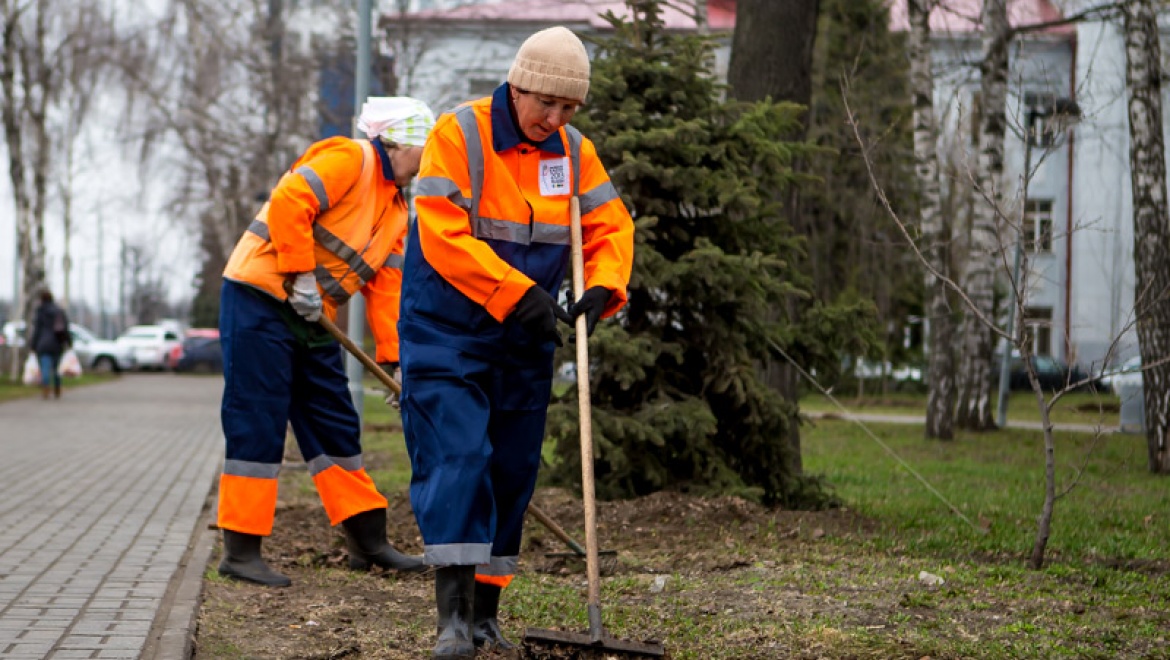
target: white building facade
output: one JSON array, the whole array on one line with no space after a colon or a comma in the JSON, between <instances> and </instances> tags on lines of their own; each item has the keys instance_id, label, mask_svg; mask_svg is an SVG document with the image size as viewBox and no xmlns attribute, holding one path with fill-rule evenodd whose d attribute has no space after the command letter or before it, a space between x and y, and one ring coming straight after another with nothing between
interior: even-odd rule
<instances>
[{"instance_id":1,"label":"white building facade","mask_svg":"<svg viewBox=\"0 0 1170 660\"><path fill-rule=\"evenodd\" d=\"M1129 136L1125 76L1125 39L1119 23L1095 22L1078 25L1073 58L1079 100L1085 118L1076 130L1073 151L1075 165L1070 183L1076 223L1085 230L1072 235L1074 257L1080 260L1072 281L1071 327L1083 362L1084 357L1104 354L1118 337L1118 351L1123 358L1137 353L1134 310L1134 284L1135 280L1133 218L1129 156ZM1163 82L1164 136L1166 127L1167 87ZM1078 0L1065 11L1077 11L1090 3ZM1162 22L1163 55L1168 42L1166 24Z\"/></svg>"},{"instance_id":2,"label":"white building facade","mask_svg":"<svg viewBox=\"0 0 1170 660\"><path fill-rule=\"evenodd\" d=\"M1102 4L1091 0L1007 0L1012 26L1049 25L1048 29L1018 33L1011 49L1005 154L1005 210L1022 229L1027 265L1024 322L1032 329L1033 349L1091 370L1119 363L1138 352L1134 312L1133 214L1131 201L1124 37L1119 22L1099 20L1057 25L1063 18ZM980 0L943 0L931 17L936 86L935 101L941 128L940 148L943 157L972 162L975 146L971 123L979 111ZM1056 139L1035 138L1031 147L1031 170L1025 195L1025 138L1030 109L1073 100L1080 112L1079 122L1070 131L1056 131ZM892 28L906 30L905 0L891 1ZM1004 245L1004 291L1010 278L1013 246ZM1163 44L1170 32L1163 22Z\"/></svg>"},{"instance_id":3,"label":"white building facade","mask_svg":"<svg viewBox=\"0 0 1170 660\"><path fill-rule=\"evenodd\" d=\"M515 54L525 39L536 31L555 25L561 25L581 35L605 33L612 27L600 16L609 10L623 17L629 12L624 2L611 0L530 0L462 2L453 0L411 0L421 6L447 7L428 11L391 12L382 16L380 25L398 61L399 93L418 97L427 102L437 111L444 111L468 100L488 95L504 81ZM735 11L735 0L711 0L708 4L706 29L719 41L715 65L716 74L725 77L730 50L729 46ZM664 7L663 17L668 29L689 32L699 30L695 17L672 7Z\"/></svg>"}]
</instances>

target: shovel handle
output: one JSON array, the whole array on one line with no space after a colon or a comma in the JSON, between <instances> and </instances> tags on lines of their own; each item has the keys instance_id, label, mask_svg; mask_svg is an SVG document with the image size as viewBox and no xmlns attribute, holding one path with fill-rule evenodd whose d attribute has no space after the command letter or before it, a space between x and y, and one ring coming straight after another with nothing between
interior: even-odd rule
<instances>
[{"instance_id":1,"label":"shovel handle","mask_svg":"<svg viewBox=\"0 0 1170 660\"><path fill-rule=\"evenodd\" d=\"M318 321L324 329L366 367L366 369L395 394L401 394L401 385L396 381L379 366L376 361L367 354L359 347L329 319L323 312ZM290 296L292 292L292 282L285 280L284 289Z\"/></svg>"}]
</instances>

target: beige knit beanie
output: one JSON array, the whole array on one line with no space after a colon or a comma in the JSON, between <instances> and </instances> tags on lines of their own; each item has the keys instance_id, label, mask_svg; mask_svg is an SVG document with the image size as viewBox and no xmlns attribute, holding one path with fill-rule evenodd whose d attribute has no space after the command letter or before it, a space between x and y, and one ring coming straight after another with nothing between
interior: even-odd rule
<instances>
[{"instance_id":1,"label":"beige knit beanie","mask_svg":"<svg viewBox=\"0 0 1170 660\"><path fill-rule=\"evenodd\" d=\"M584 102L589 87L590 75L589 56L581 40L572 32L564 27L557 26L542 30L532 35L522 44L508 73L507 82L520 90Z\"/></svg>"}]
</instances>

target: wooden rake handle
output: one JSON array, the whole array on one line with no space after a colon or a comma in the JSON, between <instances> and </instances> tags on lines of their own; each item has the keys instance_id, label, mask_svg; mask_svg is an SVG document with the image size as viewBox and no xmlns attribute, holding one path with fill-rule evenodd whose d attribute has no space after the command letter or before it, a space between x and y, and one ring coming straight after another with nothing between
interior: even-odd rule
<instances>
[{"instance_id":1,"label":"wooden rake handle","mask_svg":"<svg viewBox=\"0 0 1170 660\"><path fill-rule=\"evenodd\" d=\"M595 496L594 460L591 424L591 404L589 374L588 329L586 314L579 314L576 319L576 367L579 407L579 422L586 551L586 562L588 593L588 614L591 638L596 643L600 642L605 633L601 622L599 548L597 533L597 510ZM580 300L585 290L584 281L583 239L582 234L579 197L575 195L570 199L571 223L571 253L574 301Z\"/></svg>"}]
</instances>

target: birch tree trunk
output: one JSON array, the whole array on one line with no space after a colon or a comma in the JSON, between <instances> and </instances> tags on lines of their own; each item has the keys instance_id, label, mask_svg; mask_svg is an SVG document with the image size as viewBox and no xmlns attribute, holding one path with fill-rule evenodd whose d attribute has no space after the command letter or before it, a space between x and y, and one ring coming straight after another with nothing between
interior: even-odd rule
<instances>
[{"instance_id":1,"label":"birch tree trunk","mask_svg":"<svg viewBox=\"0 0 1170 660\"><path fill-rule=\"evenodd\" d=\"M1006 102L1010 35L1007 14L1007 0L984 0L982 15L981 99L982 109L977 170L975 174L977 189L975 211L970 232L969 249L962 285L974 308L965 310L961 333L962 357L959 375L956 423L959 428L978 431L996 428L991 407L993 334L988 324L995 320L994 293L995 254L998 247L998 211L1001 207L1006 119Z\"/></svg>"},{"instance_id":2,"label":"birch tree trunk","mask_svg":"<svg viewBox=\"0 0 1170 660\"><path fill-rule=\"evenodd\" d=\"M61 106L79 102L80 91L65 91L66 75L95 84L91 79L104 65L105 56L100 51L112 44L112 32L97 3L92 1L67 3L56 0L0 0L0 122L3 126L21 266L21 300L13 313L29 321L37 294L46 281L45 219L49 202L50 182L53 178L68 179L68 174L56 170L64 141L76 139L82 117L69 115L67 120Z\"/></svg>"},{"instance_id":3,"label":"birch tree trunk","mask_svg":"<svg viewBox=\"0 0 1170 660\"><path fill-rule=\"evenodd\" d=\"M71 243L74 224L74 184L76 180L75 164L78 149L82 141L80 127L84 125L93 106L97 92L105 82L100 62L113 48L116 41L112 20L105 17L99 4L79 3L71 8L74 18L70 25L64 27L71 36L67 43L67 57L58 58L54 65L59 70L58 125L65 129L56 133L57 151L63 162L56 184L64 234L64 252L62 260L64 282L60 303L70 314L73 259Z\"/></svg>"},{"instance_id":4,"label":"birch tree trunk","mask_svg":"<svg viewBox=\"0 0 1170 660\"><path fill-rule=\"evenodd\" d=\"M1170 353L1170 222L1167 208L1165 154L1161 89L1161 52L1154 0L1128 0L1123 8L1126 45L1126 74L1130 146L1130 159L1134 222L1135 289L1138 293L1135 303L1138 341L1143 364L1149 366L1143 369L1144 397L1149 469L1156 474L1170 474L1170 453L1167 436L1170 431L1170 364L1165 362Z\"/></svg>"},{"instance_id":5,"label":"birch tree trunk","mask_svg":"<svg viewBox=\"0 0 1170 660\"><path fill-rule=\"evenodd\" d=\"M955 399L955 357L951 347L953 326L944 277L949 277L949 228L940 211L940 195L937 122L933 104L934 85L930 39L929 14L934 4L933 0L908 0L909 27L908 50L913 109L914 153L920 198L919 209L923 254L927 260L926 289L926 308L930 326L927 376L928 390L925 435L928 439L954 439L953 419Z\"/></svg>"},{"instance_id":6,"label":"birch tree trunk","mask_svg":"<svg viewBox=\"0 0 1170 660\"><path fill-rule=\"evenodd\" d=\"M53 80L53 69L46 60L46 13L50 8L45 0L29 4L5 0L2 5L3 33L2 54L0 58L0 85L3 95L1 113L4 129L21 267L21 303L13 314L28 320L38 289L43 285L45 273L44 215L47 174L51 150L45 125L46 111Z\"/></svg>"}]
</instances>

